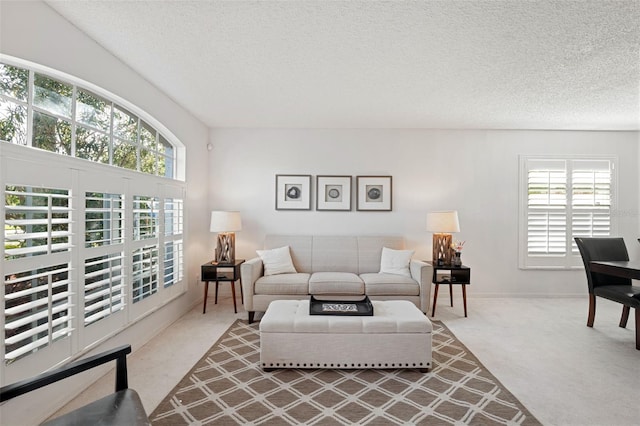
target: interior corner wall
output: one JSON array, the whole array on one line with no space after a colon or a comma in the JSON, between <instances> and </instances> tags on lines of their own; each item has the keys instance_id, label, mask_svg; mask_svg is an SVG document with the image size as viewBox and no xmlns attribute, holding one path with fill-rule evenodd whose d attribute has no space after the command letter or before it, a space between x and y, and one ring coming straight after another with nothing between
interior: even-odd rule
<instances>
[{"instance_id":1,"label":"interior corner wall","mask_svg":"<svg viewBox=\"0 0 640 426\"><path fill-rule=\"evenodd\" d=\"M202 297L198 282L201 264L207 259L210 248L208 225L208 185L206 180L207 158L208 128L158 89L63 18L42 1L1 1L0 6L0 53L26 60L64 72L99 86L136 105L159 121L185 144L187 192L185 202L185 274L187 292L94 350L102 350L123 343L131 343L135 350L194 306ZM3 417L0 423L13 424L38 424L58 409L61 395L66 395L70 398L93 381L90 376L79 380L64 383L64 392L51 385L50 395L38 391L39 404L34 404L31 398L23 398L19 401L9 401L12 405L3 407ZM12 421L7 417L10 413L20 416Z\"/></svg>"},{"instance_id":2,"label":"interior corner wall","mask_svg":"<svg viewBox=\"0 0 640 426\"><path fill-rule=\"evenodd\" d=\"M399 129L368 130L362 129L330 130L326 129L213 129L211 133L212 152L210 168L211 208L240 210L244 228L236 234L237 257L251 258L262 245L265 234L278 233L299 234L404 235L407 247L415 250L414 258L429 259L431 255L431 234L426 231L426 212L433 210L458 209L461 231L454 238L466 241L462 261L472 267L472 284L468 289L470 296L541 296L586 295L584 270L523 270L518 267L518 192L520 155L615 155L618 159L618 212L637 212L639 200L638 188L639 150L636 132L544 131L403 130ZM393 211L387 212L347 211L292 211L275 210L275 174L311 174L314 180L317 175L350 175L354 177L360 175L391 175L393 179ZM621 214L619 233L624 236L631 252L640 255L637 245L638 215Z\"/></svg>"}]
</instances>

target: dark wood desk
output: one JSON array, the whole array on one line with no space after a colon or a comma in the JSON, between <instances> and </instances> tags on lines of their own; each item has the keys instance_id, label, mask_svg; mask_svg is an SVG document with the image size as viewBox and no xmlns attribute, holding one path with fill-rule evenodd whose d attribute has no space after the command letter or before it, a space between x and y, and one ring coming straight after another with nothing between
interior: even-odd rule
<instances>
[{"instance_id":1,"label":"dark wood desk","mask_svg":"<svg viewBox=\"0 0 640 426\"><path fill-rule=\"evenodd\" d=\"M440 284L449 284L450 302L452 308L453 306L452 285L461 285L462 289L464 312L464 316L467 317L466 285L470 285L470 267L462 265L463 266L438 266L429 261L428 261L433 267L433 274L432 281L435 285L433 302L432 307L432 317L434 317L439 287Z\"/></svg>"},{"instance_id":2,"label":"dark wood desk","mask_svg":"<svg viewBox=\"0 0 640 426\"><path fill-rule=\"evenodd\" d=\"M216 285L215 290L215 304L217 304L219 282L230 282L231 286L234 308L234 312L237 313L235 289L235 282L240 280L241 297L242 299L242 284L240 274L240 265L246 261L243 259L236 259L234 263L220 263L213 261L201 265L201 280L205 282L203 309L203 315L206 311L206 308L209 284L210 281L215 281Z\"/></svg>"},{"instance_id":3,"label":"dark wood desk","mask_svg":"<svg viewBox=\"0 0 640 426\"><path fill-rule=\"evenodd\" d=\"M591 271L596 273L605 274L637 280L640 280L640 260L633 260L631 261L591 261L590 264Z\"/></svg>"}]
</instances>

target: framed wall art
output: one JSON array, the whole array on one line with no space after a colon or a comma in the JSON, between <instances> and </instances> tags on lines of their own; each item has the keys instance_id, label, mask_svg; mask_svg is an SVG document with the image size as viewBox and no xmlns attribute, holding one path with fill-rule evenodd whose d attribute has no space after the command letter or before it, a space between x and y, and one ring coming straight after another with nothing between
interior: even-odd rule
<instances>
[{"instance_id":1,"label":"framed wall art","mask_svg":"<svg viewBox=\"0 0 640 426\"><path fill-rule=\"evenodd\" d=\"M351 211L351 176L346 176L326 175L324 176L318 175L316 185L316 210L335 211Z\"/></svg>"},{"instance_id":2,"label":"framed wall art","mask_svg":"<svg viewBox=\"0 0 640 426\"><path fill-rule=\"evenodd\" d=\"M357 211L392 211L392 176L356 176L357 203Z\"/></svg>"},{"instance_id":3,"label":"framed wall art","mask_svg":"<svg viewBox=\"0 0 640 426\"><path fill-rule=\"evenodd\" d=\"M276 175L276 210L311 210L311 184L312 182L311 175Z\"/></svg>"}]
</instances>

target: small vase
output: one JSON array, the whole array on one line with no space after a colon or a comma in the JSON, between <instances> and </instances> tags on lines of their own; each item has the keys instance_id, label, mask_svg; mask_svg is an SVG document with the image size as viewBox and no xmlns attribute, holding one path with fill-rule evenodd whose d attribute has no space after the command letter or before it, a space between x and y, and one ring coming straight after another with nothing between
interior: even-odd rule
<instances>
[{"instance_id":1,"label":"small vase","mask_svg":"<svg viewBox=\"0 0 640 426\"><path fill-rule=\"evenodd\" d=\"M454 266L458 267L462 266L461 256L461 252L455 252L453 257L452 258L452 266Z\"/></svg>"}]
</instances>

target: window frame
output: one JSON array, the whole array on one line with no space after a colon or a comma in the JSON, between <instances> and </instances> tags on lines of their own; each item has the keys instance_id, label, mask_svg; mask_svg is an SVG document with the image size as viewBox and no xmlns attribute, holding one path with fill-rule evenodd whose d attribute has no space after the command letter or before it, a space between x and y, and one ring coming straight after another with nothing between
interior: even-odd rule
<instances>
[{"instance_id":1,"label":"window frame","mask_svg":"<svg viewBox=\"0 0 640 426\"><path fill-rule=\"evenodd\" d=\"M588 161L609 163L610 177L609 186L610 202L608 211L609 233L597 233L598 236L613 235L617 234L618 226L618 218L614 213L617 207L617 197L618 179L617 171L618 157L610 155L519 155L519 183L518 190L519 194L518 211L518 268L523 269L544 269L553 270L564 269L568 270L579 269L583 267L582 260L574 241L574 236L584 236L579 233L574 234L574 227L576 220L573 193L576 186L573 180L574 163ZM556 254L529 254L529 247L529 171L531 162L565 162L564 169L566 177L566 190L564 204L564 239L565 243L564 251Z\"/></svg>"},{"instance_id":2,"label":"window frame","mask_svg":"<svg viewBox=\"0 0 640 426\"><path fill-rule=\"evenodd\" d=\"M143 173L175 180L185 181L185 147L173 133L152 116L123 98L96 85L73 76L29 61L0 53L0 63L23 69L28 71L27 94L28 98L26 102L27 113L26 122L26 145L32 149L34 116L36 112L70 123L71 128L70 157L76 157L76 129L80 128L100 135L109 137L109 165L115 167L113 153L116 142L125 142L134 146L136 150L136 171ZM63 117L34 105L35 85L35 73L72 87L72 105L71 118ZM111 128L109 132L104 132L77 119L76 112L79 91L84 91L111 103ZM113 117L116 109L126 112L137 118L137 124L138 134L135 142L130 141L117 137L113 128ZM144 125L153 128L155 132L155 149L150 150L141 142L140 130ZM155 160L152 174L143 170L141 151L153 153ZM0 93L0 98L21 106L25 106L23 101L8 97ZM160 148L165 140L172 146L171 155L167 155L166 149ZM160 161L165 161L164 172L169 171L173 176L160 175ZM172 158L172 164L166 165L167 158Z\"/></svg>"}]
</instances>

